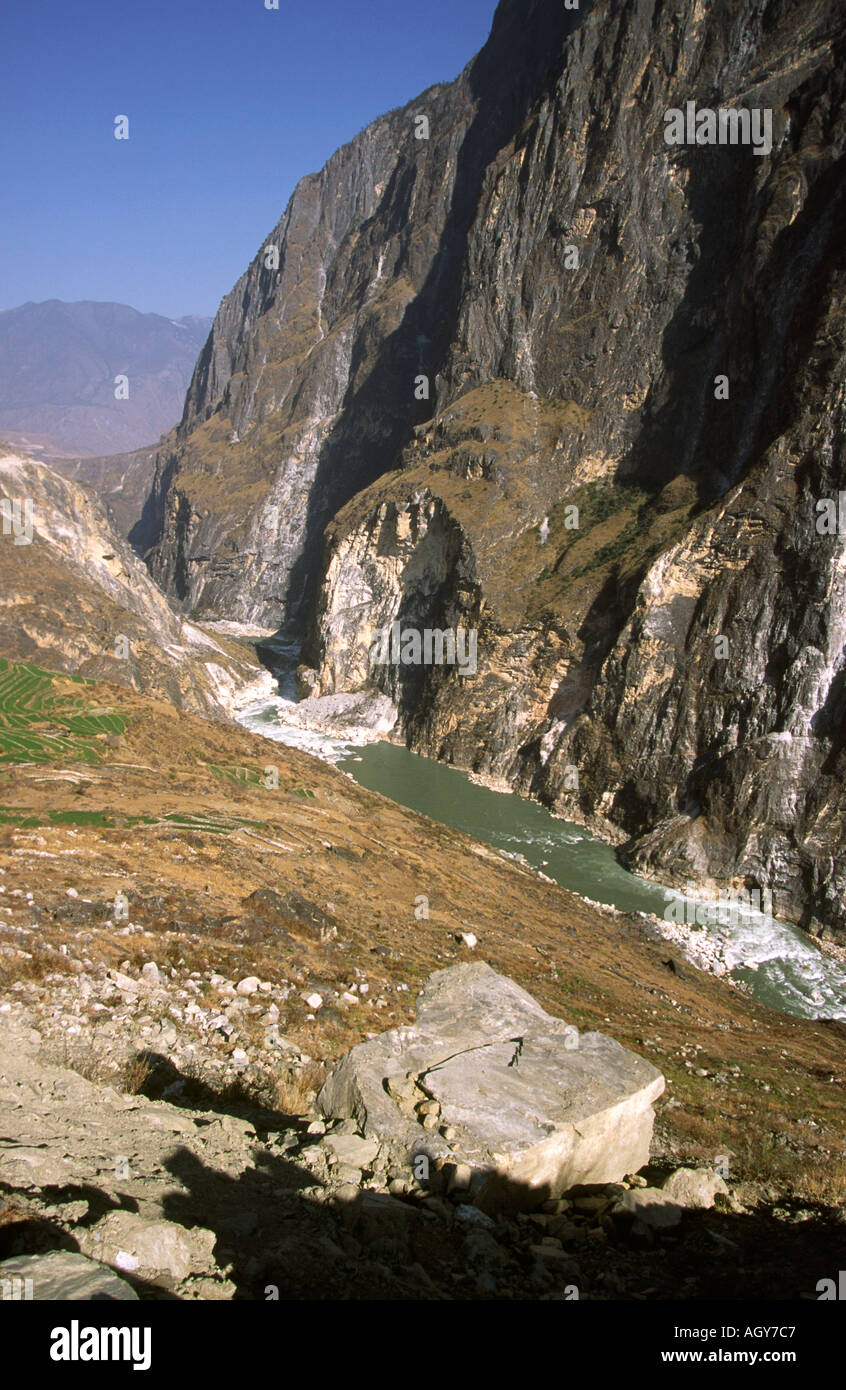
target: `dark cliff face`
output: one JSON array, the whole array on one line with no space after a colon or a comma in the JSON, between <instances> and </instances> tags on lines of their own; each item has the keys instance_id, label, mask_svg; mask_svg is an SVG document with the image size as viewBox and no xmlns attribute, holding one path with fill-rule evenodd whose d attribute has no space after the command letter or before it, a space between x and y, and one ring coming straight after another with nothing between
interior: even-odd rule
<instances>
[{"instance_id":1,"label":"dark cliff face","mask_svg":"<svg viewBox=\"0 0 846 1390\"><path fill-rule=\"evenodd\" d=\"M154 573L190 606L230 617L306 624L315 688L326 692L377 684L396 700L413 747L507 780L565 813L613 828L635 863L662 876L769 886L782 915L843 930L842 668L846 630L843 537L818 532L816 503L843 487L844 20L834 0L597 4L566 12L558 0L500 5L489 44L458 80L377 121L299 187L268 244L281 246L278 273L259 256L222 306L196 371L179 431L163 452L145 523ZM392 621L478 631L478 671L372 665L372 634ZM667 144L665 112L687 106L771 111L772 145ZM415 116L429 118L430 140L415 139ZM429 378L430 399L415 399L415 378Z\"/></svg>"},{"instance_id":2,"label":"dark cliff face","mask_svg":"<svg viewBox=\"0 0 846 1390\"><path fill-rule=\"evenodd\" d=\"M542 0L518 4L511 0L500 8L489 45L453 84L431 88L410 104L379 119L336 153L320 173L304 178L249 269L223 302L189 388L180 428L161 453L153 492L132 540L143 549L152 548L151 566L156 577L191 607L280 624L301 618L319 565L324 525L345 501L395 466L414 425L431 415L435 373L453 337L467 232L490 160L527 116L560 50L562 34L578 24L578 15ZM429 374L432 395L418 400L418 375ZM429 139L421 139L420 117L427 118Z\"/></svg>"}]
</instances>

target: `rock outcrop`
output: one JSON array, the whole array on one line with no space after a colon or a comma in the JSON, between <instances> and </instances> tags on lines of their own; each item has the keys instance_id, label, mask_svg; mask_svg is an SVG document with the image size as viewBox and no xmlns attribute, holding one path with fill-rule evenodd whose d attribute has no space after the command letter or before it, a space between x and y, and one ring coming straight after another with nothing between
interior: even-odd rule
<instances>
[{"instance_id":1,"label":"rock outcrop","mask_svg":"<svg viewBox=\"0 0 846 1390\"><path fill-rule=\"evenodd\" d=\"M833 0L720 0L707 9L687 0L669 12L642 0L565 10L558 0L502 0L487 47L456 81L375 122L297 188L285 215L222 307L194 376L181 426L160 453L155 487L134 540L151 548L152 573L185 603L209 614L303 628L318 696L377 688L398 707L401 728L414 749L499 778L628 844L633 865L666 878L769 889L778 915L841 935L846 931L842 735L843 636L842 537L819 527L821 502L836 504L843 475L844 288L844 20ZM417 628L469 628L478 634L478 666L471 679L451 665L373 665L373 636L395 621ZM666 114L693 109L769 112L771 142L668 145Z\"/></svg>"},{"instance_id":2,"label":"rock outcrop","mask_svg":"<svg viewBox=\"0 0 846 1390\"><path fill-rule=\"evenodd\" d=\"M220 717L253 692L255 699L274 688L269 674L259 669L246 649L238 650L204 632L176 612L127 543L118 536L101 503L91 492L38 461L0 449L0 499L4 512L3 534L0 538L1 609L11 617L3 624L2 655L94 679L104 680L163 698L184 709Z\"/></svg>"},{"instance_id":3,"label":"rock outcrop","mask_svg":"<svg viewBox=\"0 0 846 1390\"><path fill-rule=\"evenodd\" d=\"M599 1032L583 1033L546 1013L527 992L482 962L449 967L432 975L418 998L416 1023L358 1044L336 1067L318 1095L318 1106L331 1119L354 1118L365 1134L395 1144L403 1157L446 1158L481 1209L530 1208L561 1196L576 1184L616 1182L648 1162L654 1102L664 1089L664 1079L654 1067Z\"/></svg>"}]
</instances>

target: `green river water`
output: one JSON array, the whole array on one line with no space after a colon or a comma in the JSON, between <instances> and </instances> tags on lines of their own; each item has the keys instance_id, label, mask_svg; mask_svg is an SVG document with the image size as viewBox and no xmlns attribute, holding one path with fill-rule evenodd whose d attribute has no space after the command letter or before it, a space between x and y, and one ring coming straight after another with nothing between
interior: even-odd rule
<instances>
[{"instance_id":1,"label":"green river water","mask_svg":"<svg viewBox=\"0 0 846 1390\"><path fill-rule=\"evenodd\" d=\"M627 912L642 911L664 919L669 900L683 902L677 893L630 873L618 862L613 847L576 824L557 818L537 803L482 786L460 771L414 754L403 747L384 742L354 748L322 735L304 735L301 729L285 728L285 715L294 702L277 697L242 710L238 718L249 729L280 742L287 742L330 760L365 788L515 856L563 886L590 900ZM751 910L736 914L729 925L702 928L718 937L723 960L734 978L746 981L756 996L774 1008L806 1017L846 1017L846 970L821 952L813 941L792 925Z\"/></svg>"}]
</instances>

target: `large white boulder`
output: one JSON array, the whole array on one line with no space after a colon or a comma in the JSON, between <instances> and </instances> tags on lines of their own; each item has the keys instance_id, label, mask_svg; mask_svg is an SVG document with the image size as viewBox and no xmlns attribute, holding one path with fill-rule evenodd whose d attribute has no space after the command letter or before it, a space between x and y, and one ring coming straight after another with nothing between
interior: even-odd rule
<instances>
[{"instance_id":1,"label":"large white boulder","mask_svg":"<svg viewBox=\"0 0 846 1390\"><path fill-rule=\"evenodd\" d=\"M482 962L454 966L431 975L419 997L415 1025L395 1029L354 1047L336 1066L317 1097L326 1117L355 1119L363 1133L404 1150L407 1158L423 1153L471 1166L473 1199L482 1207L530 1207L580 1184L615 1182L647 1163L654 1117L653 1103L664 1089L664 1078L652 1065L602 1033L583 1033L545 1012L526 991Z\"/></svg>"}]
</instances>

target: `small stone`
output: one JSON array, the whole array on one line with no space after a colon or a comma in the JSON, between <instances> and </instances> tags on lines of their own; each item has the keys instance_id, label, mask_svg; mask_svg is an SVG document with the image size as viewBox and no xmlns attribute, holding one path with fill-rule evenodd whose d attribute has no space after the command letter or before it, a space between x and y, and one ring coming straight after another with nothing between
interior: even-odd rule
<instances>
[{"instance_id":1,"label":"small stone","mask_svg":"<svg viewBox=\"0 0 846 1390\"><path fill-rule=\"evenodd\" d=\"M118 970L113 969L108 972L108 977L111 981L121 992L137 994L138 990L138 983Z\"/></svg>"},{"instance_id":2,"label":"small stone","mask_svg":"<svg viewBox=\"0 0 846 1390\"><path fill-rule=\"evenodd\" d=\"M568 1271L576 1273L577 1269L567 1252L556 1245L542 1243L530 1246L531 1253L545 1266L551 1266L562 1272Z\"/></svg>"},{"instance_id":3,"label":"small stone","mask_svg":"<svg viewBox=\"0 0 846 1390\"><path fill-rule=\"evenodd\" d=\"M246 977L239 982L236 988L236 993L240 996L248 996L253 994L259 990L261 983L258 978L254 977Z\"/></svg>"},{"instance_id":4,"label":"small stone","mask_svg":"<svg viewBox=\"0 0 846 1390\"><path fill-rule=\"evenodd\" d=\"M155 962L146 962L141 969L141 974L142 978L152 985L158 985L160 981L160 973Z\"/></svg>"},{"instance_id":5,"label":"small stone","mask_svg":"<svg viewBox=\"0 0 846 1390\"><path fill-rule=\"evenodd\" d=\"M584 1213L595 1213L603 1211L609 1204L609 1198L597 1196L584 1196L573 1199L573 1206L575 1210Z\"/></svg>"},{"instance_id":6,"label":"small stone","mask_svg":"<svg viewBox=\"0 0 846 1390\"><path fill-rule=\"evenodd\" d=\"M360 1184L361 1180L361 1171L353 1166L346 1164L340 1164L335 1168L333 1176L344 1185Z\"/></svg>"},{"instance_id":7,"label":"small stone","mask_svg":"<svg viewBox=\"0 0 846 1390\"><path fill-rule=\"evenodd\" d=\"M646 1187L638 1190L630 1190L615 1204L612 1214L633 1217L636 1225L639 1221L644 1227L653 1229L674 1227L679 1224L682 1214L682 1206L660 1189Z\"/></svg>"},{"instance_id":8,"label":"small stone","mask_svg":"<svg viewBox=\"0 0 846 1390\"><path fill-rule=\"evenodd\" d=\"M448 1186L448 1191L452 1193L469 1191L472 1180L472 1170L470 1165L461 1163L456 1165L449 1177Z\"/></svg>"},{"instance_id":9,"label":"small stone","mask_svg":"<svg viewBox=\"0 0 846 1390\"><path fill-rule=\"evenodd\" d=\"M168 1274L179 1280L185 1279L192 1271L203 1272L212 1261L212 1252L216 1238L212 1231L195 1226L189 1230L167 1221L147 1221L131 1213L121 1211L108 1214L84 1240L89 1248L84 1252L94 1254L106 1263L115 1263L119 1256L137 1258L139 1270Z\"/></svg>"},{"instance_id":10,"label":"small stone","mask_svg":"<svg viewBox=\"0 0 846 1390\"><path fill-rule=\"evenodd\" d=\"M664 1183L662 1191L674 1201L687 1208L700 1209L708 1209L713 1208L716 1194L728 1195L728 1188L723 1179L711 1170L682 1168L675 1171Z\"/></svg>"},{"instance_id":11,"label":"small stone","mask_svg":"<svg viewBox=\"0 0 846 1390\"><path fill-rule=\"evenodd\" d=\"M308 1007L313 1010L319 1010L323 1004L323 997L318 993L313 993L305 994L301 996Z\"/></svg>"},{"instance_id":12,"label":"small stone","mask_svg":"<svg viewBox=\"0 0 846 1390\"><path fill-rule=\"evenodd\" d=\"M397 1100L411 1102L418 1093L416 1078L412 1075L404 1077L388 1077L385 1084L388 1094Z\"/></svg>"},{"instance_id":13,"label":"small stone","mask_svg":"<svg viewBox=\"0 0 846 1390\"><path fill-rule=\"evenodd\" d=\"M496 1230L496 1222L484 1212L474 1206L463 1204L455 1207L454 1216L457 1221L476 1227L491 1231Z\"/></svg>"},{"instance_id":14,"label":"small stone","mask_svg":"<svg viewBox=\"0 0 846 1390\"><path fill-rule=\"evenodd\" d=\"M361 1138L357 1135L347 1135L332 1133L325 1140L326 1147L334 1156L338 1163L361 1169L370 1168L377 1158L379 1147L378 1140Z\"/></svg>"},{"instance_id":15,"label":"small stone","mask_svg":"<svg viewBox=\"0 0 846 1390\"><path fill-rule=\"evenodd\" d=\"M333 1200L337 1203L343 1205L349 1205L356 1202L361 1196L360 1188L354 1183L346 1183L334 1191L333 1196Z\"/></svg>"}]
</instances>

